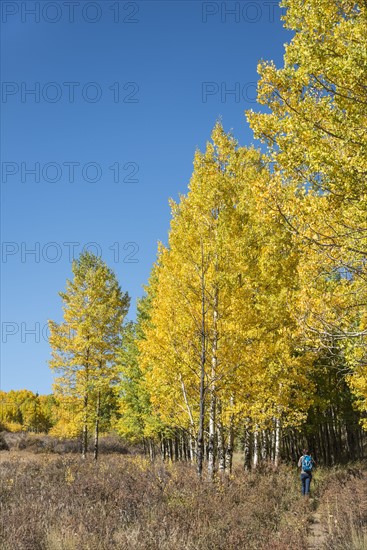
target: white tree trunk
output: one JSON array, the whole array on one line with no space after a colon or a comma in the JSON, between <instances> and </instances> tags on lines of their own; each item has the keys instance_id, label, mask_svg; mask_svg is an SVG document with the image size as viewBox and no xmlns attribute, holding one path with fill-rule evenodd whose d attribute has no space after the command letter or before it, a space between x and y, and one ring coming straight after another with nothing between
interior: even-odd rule
<instances>
[{"instance_id":1,"label":"white tree trunk","mask_svg":"<svg viewBox=\"0 0 367 550\"><path fill-rule=\"evenodd\" d=\"M100 398L101 400L100 390L98 390L97 400L96 409L95 428L94 447L94 460L97 460L98 456L99 444L99 429L100 409Z\"/></svg>"},{"instance_id":2,"label":"white tree trunk","mask_svg":"<svg viewBox=\"0 0 367 550\"><path fill-rule=\"evenodd\" d=\"M215 380L217 373L217 357L218 335L217 325L218 319L218 289L216 286L214 292L213 317L213 336L212 347L211 370L210 393L209 424L208 451L208 471L209 479L213 479L215 468L215 444L216 422L216 384Z\"/></svg>"},{"instance_id":3,"label":"white tree trunk","mask_svg":"<svg viewBox=\"0 0 367 550\"><path fill-rule=\"evenodd\" d=\"M274 463L277 468L279 464L280 454L280 421L277 417L275 420L275 431L274 436L275 434L274 451Z\"/></svg>"},{"instance_id":4,"label":"white tree trunk","mask_svg":"<svg viewBox=\"0 0 367 550\"><path fill-rule=\"evenodd\" d=\"M221 404L218 400L217 413L217 425L218 447L219 474L222 479L225 471L226 460L225 453L224 434L223 425L221 415Z\"/></svg>"},{"instance_id":5,"label":"white tree trunk","mask_svg":"<svg viewBox=\"0 0 367 550\"><path fill-rule=\"evenodd\" d=\"M232 412L229 419L228 433L227 442L226 457L226 461L225 468L226 474L230 475L232 472L233 455L234 435L234 418ZM231 397L230 402L231 407L233 407L233 397Z\"/></svg>"},{"instance_id":6,"label":"white tree trunk","mask_svg":"<svg viewBox=\"0 0 367 550\"><path fill-rule=\"evenodd\" d=\"M258 437L259 435L257 427L256 428L253 434L253 468L255 469L258 465L259 461L258 446Z\"/></svg>"},{"instance_id":7,"label":"white tree trunk","mask_svg":"<svg viewBox=\"0 0 367 550\"><path fill-rule=\"evenodd\" d=\"M251 433L249 428L249 424L247 421L244 428L244 470L248 472L251 468Z\"/></svg>"},{"instance_id":8,"label":"white tree trunk","mask_svg":"<svg viewBox=\"0 0 367 550\"><path fill-rule=\"evenodd\" d=\"M261 435L261 460L264 461L267 459L267 434L266 430L262 430Z\"/></svg>"}]
</instances>

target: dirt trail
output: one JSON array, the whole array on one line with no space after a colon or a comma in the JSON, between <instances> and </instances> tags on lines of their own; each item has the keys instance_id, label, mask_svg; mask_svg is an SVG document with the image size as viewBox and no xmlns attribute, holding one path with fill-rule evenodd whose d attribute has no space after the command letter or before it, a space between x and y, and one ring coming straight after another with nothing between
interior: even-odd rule
<instances>
[{"instance_id":1,"label":"dirt trail","mask_svg":"<svg viewBox=\"0 0 367 550\"><path fill-rule=\"evenodd\" d=\"M327 530L323 524L322 526L321 519L321 514L316 510L312 516L312 522L310 526L310 530L307 541L307 550L320 550L323 546L326 540L327 534Z\"/></svg>"},{"instance_id":2,"label":"dirt trail","mask_svg":"<svg viewBox=\"0 0 367 550\"><path fill-rule=\"evenodd\" d=\"M330 526L325 521L324 504L321 500L311 516L311 521L309 527L309 531L307 539L307 550L322 550L325 548L325 544L329 535L329 530ZM363 484L367 484L367 471L360 471L358 473L358 483L361 484L363 493ZM363 548L367 549L364 545ZM353 478L349 479L353 481ZM364 537L363 541L366 540Z\"/></svg>"}]
</instances>

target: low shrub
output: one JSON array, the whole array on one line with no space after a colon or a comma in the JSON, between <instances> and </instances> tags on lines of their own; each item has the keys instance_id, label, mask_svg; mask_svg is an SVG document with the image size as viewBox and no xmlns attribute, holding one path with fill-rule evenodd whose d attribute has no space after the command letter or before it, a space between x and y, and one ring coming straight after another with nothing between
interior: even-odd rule
<instances>
[{"instance_id":1,"label":"low shrub","mask_svg":"<svg viewBox=\"0 0 367 550\"><path fill-rule=\"evenodd\" d=\"M324 544L324 550L365 550L367 546L367 471L363 468L357 467L335 468L327 471L323 484L323 490L319 508L322 523L326 534Z\"/></svg>"},{"instance_id":2,"label":"low shrub","mask_svg":"<svg viewBox=\"0 0 367 550\"><path fill-rule=\"evenodd\" d=\"M170 549L175 548L205 550L214 549L283 550L294 548L305 544L306 522L294 473L285 467L276 472L246 474L239 470L229 479L212 483L198 481L195 469L185 464L152 463L142 456L125 456L110 454L104 456L95 464L91 458L83 460L75 456L36 455L32 460L17 461L13 455L8 461L4 455L0 465L0 475L3 480L1 495L3 506L3 550L70 549L80 547L93 550L122 549Z\"/></svg>"},{"instance_id":3,"label":"low shrub","mask_svg":"<svg viewBox=\"0 0 367 550\"><path fill-rule=\"evenodd\" d=\"M0 433L0 450L16 450L27 451L35 453L54 453L58 454L77 453L81 453L81 442L77 439L58 438L44 434L37 434L26 432L10 432L4 431ZM130 447L117 436L111 435L101 436L99 443L99 452L102 454L116 453L127 454L131 452ZM92 453L94 444L91 439L88 448Z\"/></svg>"}]
</instances>

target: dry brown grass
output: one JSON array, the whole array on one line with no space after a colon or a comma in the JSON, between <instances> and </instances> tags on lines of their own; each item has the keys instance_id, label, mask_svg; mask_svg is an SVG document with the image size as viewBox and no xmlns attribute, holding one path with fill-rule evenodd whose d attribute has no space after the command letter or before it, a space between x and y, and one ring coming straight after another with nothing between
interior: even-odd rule
<instances>
[{"instance_id":1,"label":"dry brown grass","mask_svg":"<svg viewBox=\"0 0 367 550\"><path fill-rule=\"evenodd\" d=\"M326 535L323 550L367 550L367 475L366 464L353 467L329 469L322 481L321 499L319 509L320 518Z\"/></svg>"},{"instance_id":2,"label":"dry brown grass","mask_svg":"<svg viewBox=\"0 0 367 550\"><path fill-rule=\"evenodd\" d=\"M0 470L3 531L1 547L5 550L37 550L112 549L209 549L266 549L285 550L303 545L305 540L305 522L294 473L285 467L278 472L266 472L246 475L241 471L224 483L200 483L193 468L183 464L164 465L158 462L152 464L144 458L113 455L102 456L96 465L90 460L83 461L75 456L33 455L27 452L1 452Z\"/></svg>"},{"instance_id":3,"label":"dry brown grass","mask_svg":"<svg viewBox=\"0 0 367 550\"><path fill-rule=\"evenodd\" d=\"M0 450L7 450L30 451L33 453L53 453L58 454L73 453L77 454L81 452L81 442L75 439L61 439L45 434L26 432L8 432L4 431L0 433ZM118 453L127 454L129 451L128 445L117 436L111 435L100 436L99 447L100 452L104 454L111 453ZM89 449L93 451L93 440L89 444Z\"/></svg>"},{"instance_id":4,"label":"dry brown grass","mask_svg":"<svg viewBox=\"0 0 367 550\"><path fill-rule=\"evenodd\" d=\"M90 457L84 461L74 454L56 455L52 453L43 454L14 449L0 452L0 496L2 521L1 546L3 550L85 550L131 549L234 550L292 550L300 547L307 548L307 535L314 510L318 505L318 514L325 533L324 548L330 550L366 550L367 501L367 476L360 468L320 469L315 474L312 489L313 499L301 498L298 474L295 468L282 466L277 472L265 466L255 473L245 474L238 465L233 476L222 483L199 482L194 468L184 464L163 464L158 461L154 463L139 455L106 454L101 456L96 465Z\"/></svg>"}]
</instances>

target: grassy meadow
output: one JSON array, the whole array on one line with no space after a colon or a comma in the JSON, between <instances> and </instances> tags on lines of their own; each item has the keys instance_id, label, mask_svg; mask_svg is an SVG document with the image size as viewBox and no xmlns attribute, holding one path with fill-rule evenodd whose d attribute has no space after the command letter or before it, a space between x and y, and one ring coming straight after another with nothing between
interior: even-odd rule
<instances>
[{"instance_id":1,"label":"grassy meadow","mask_svg":"<svg viewBox=\"0 0 367 550\"><path fill-rule=\"evenodd\" d=\"M5 550L48 550L167 549L207 550L212 549L281 550L312 547L315 510L321 523L317 527L319 548L361 550L367 547L367 466L360 463L331 469L318 468L314 476L311 499L307 500L300 496L297 467L282 464L278 470L266 465L260 466L256 472L245 473L241 466L240 455L236 456L234 472L229 479L199 482L194 468L188 464L153 462L141 454L128 453L123 447L116 452L111 442L95 463L90 455L84 462L78 454L60 448L58 452L45 451L34 445L34 440L42 441L40 436L27 436L13 441L13 446L0 452L1 506L2 525L1 548Z\"/></svg>"}]
</instances>

